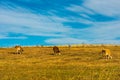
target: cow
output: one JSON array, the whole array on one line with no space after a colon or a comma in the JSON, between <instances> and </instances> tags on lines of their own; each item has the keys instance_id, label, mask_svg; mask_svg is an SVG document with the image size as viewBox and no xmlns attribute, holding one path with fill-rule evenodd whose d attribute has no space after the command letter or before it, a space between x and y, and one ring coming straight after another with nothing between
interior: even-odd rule
<instances>
[{"instance_id":1,"label":"cow","mask_svg":"<svg viewBox=\"0 0 120 80\"><path fill-rule=\"evenodd\" d=\"M58 55L56 54L61 55L59 48L56 46L54 46L53 49L54 54L56 55Z\"/></svg>"},{"instance_id":2,"label":"cow","mask_svg":"<svg viewBox=\"0 0 120 80\"><path fill-rule=\"evenodd\" d=\"M102 49L101 53L103 54L101 55L105 55L106 59L112 59L111 53L109 49Z\"/></svg>"},{"instance_id":3,"label":"cow","mask_svg":"<svg viewBox=\"0 0 120 80\"><path fill-rule=\"evenodd\" d=\"M24 51L22 47L17 45L16 47L15 45L16 53L18 54L22 54L23 50Z\"/></svg>"}]
</instances>

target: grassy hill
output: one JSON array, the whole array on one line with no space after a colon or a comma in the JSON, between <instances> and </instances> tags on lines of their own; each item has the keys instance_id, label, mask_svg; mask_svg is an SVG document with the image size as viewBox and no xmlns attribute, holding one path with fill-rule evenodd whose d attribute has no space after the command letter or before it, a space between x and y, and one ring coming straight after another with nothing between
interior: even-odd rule
<instances>
[{"instance_id":1,"label":"grassy hill","mask_svg":"<svg viewBox=\"0 0 120 80\"><path fill-rule=\"evenodd\" d=\"M0 80L120 80L120 47L118 46L107 46L106 48L110 49L113 57L113 59L107 60L103 57L101 56L100 52L102 48L103 47L96 47L91 46L87 47L70 47L72 48L64 47L60 47L60 50L62 55L53 55L52 47L23 47L24 51L24 53L22 54L12 54L16 51L15 50L14 48L0 48Z\"/></svg>"}]
</instances>

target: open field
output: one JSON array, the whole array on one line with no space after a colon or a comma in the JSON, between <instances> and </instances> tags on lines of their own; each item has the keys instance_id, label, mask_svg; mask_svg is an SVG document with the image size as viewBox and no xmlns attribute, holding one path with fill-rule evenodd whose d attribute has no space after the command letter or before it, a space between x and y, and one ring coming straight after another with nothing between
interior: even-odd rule
<instances>
[{"instance_id":1,"label":"open field","mask_svg":"<svg viewBox=\"0 0 120 80\"><path fill-rule=\"evenodd\" d=\"M63 55L53 55L52 47L23 47L24 51L24 53L22 54L12 54L16 51L15 50L14 48L0 48L0 80L120 80L120 47L118 46L111 46L105 47L109 49L110 49L113 57L113 59L111 59L107 60L102 57L100 53L101 49L101 47L94 47L90 46L92 47L82 47L72 48L64 47L60 47L61 53Z\"/></svg>"}]
</instances>

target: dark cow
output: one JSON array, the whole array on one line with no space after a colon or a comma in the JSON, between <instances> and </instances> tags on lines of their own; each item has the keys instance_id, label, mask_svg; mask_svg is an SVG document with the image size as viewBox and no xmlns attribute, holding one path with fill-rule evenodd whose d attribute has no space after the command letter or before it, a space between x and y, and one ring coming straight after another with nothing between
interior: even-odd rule
<instances>
[{"instance_id":1,"label":"dark cow","mask_svg":"<svg viewBox=\"0 0 120 80\"><path fill-rule=\"evenodd\" d=\"M53 47L54 54L62 55L61 54L59 48L56 46Z\"/></svg>"}]
</instances>

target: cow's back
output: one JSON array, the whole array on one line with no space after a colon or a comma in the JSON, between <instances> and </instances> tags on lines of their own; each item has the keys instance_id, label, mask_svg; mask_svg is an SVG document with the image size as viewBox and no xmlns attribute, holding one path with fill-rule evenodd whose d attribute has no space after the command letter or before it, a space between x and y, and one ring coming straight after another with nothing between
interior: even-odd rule
<instances>
[{"instance_id":1,"label":"cow's back","mask_svg":"<svg viewBox=\"0 0 120 80\"><path fill-rule=\"evenodd\" d=\"M54 46L53 49L54 53L59 53L60 52L58 47L56 46Z\"/></svg>"}]
</instances>

